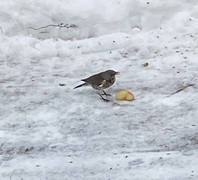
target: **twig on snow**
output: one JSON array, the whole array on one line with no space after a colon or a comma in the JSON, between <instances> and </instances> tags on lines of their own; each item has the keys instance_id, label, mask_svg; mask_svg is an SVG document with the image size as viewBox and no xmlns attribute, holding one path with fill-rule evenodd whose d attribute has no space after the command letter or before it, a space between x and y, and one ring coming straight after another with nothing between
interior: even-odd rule
<instances>
[{"instance_id":1,"label":"twig on snow","mask_svg":"<svg viewBox=\"0 0 198 180\"><path fill-rule=\"evenodd\" d=\"M48 24L50 25L39 27L41 28L27 27L27 29L28 29L38 30L45 29L49 27L59 27L60 29L63 28L68 28L66 29L73 28L77 28L78 26L74 24L69 24L71 25L67 24L61 23L59 24Z\"/></svg>"},{"instance_id":2,"label":"twig on snow","mask_svg":"<svg viewBox=\"0 0 198 180\"><path fill-rule=\"evenodd\" d=\"M176 91L170 94L169 96L173 95L182 91L187 88L191 86L194 86L196 84L188 84L182 87Z\"/></svg>"}]
</instances>

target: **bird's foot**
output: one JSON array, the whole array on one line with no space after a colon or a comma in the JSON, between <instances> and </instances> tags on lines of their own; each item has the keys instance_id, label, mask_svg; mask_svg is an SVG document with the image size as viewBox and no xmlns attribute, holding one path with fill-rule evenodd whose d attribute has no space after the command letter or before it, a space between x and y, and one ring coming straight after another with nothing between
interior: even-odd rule
<instances>
[{"instance_id":1,"label":"bird's foot","mask_svg":"<svg viewBox=\"0 0 198 180\"><path fill-rule=\"evenodd\" d=\"M105 95L106 97L109 96L113 96L111 94L107 94L105 93L100 95Z\"/></svg>"},{"instance_id":2,"label":"bird's foot","mask_svg":"<svg viewBox=\"0 0 198 180\"><path fill-rule=\"evenodd\" d=\"M111 101L105 98L100 94L98 92L98 94L101 98L103 101L107 102Z\"/></svg>"},{"instance_id":3,"label":"bird's foot","mask_svg":"<svg viewBox=\"0 0 198 180\"><path fill-rule=\"evenodd\" d=\"M103 89L103 94L101 95L109 96L113 96L111 94L107 94Z\"/></svg>"}]
</instances>

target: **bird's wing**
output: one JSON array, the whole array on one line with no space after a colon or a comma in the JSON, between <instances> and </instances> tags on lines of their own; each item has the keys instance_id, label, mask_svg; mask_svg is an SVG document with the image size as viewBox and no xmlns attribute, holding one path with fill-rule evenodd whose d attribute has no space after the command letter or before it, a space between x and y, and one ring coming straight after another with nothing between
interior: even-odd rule
<instances>
[{"instance_id":1,"label":"bird's wing","mask_svg":"<svg viewBox=\"0 0 198 180\"><path fill-rule=\"evenodd\" d=\"M82 79L82 81L87 82L85 83L92 84L93 86L93 84L98 86L102 84L102 81L104 84L103 80L105 80L100 74L96 74L96 75L91 76L85 79Z\"/></svg>"},{"instance_id":2,"label":"bird's wing","mask_svg":"<svg viewBox=\"0 0 198 180\"><path fill-rule=\"evenodd\" d=\"M101 88L105 86L104 85L106 82L106 80L104 80L99 84L101 85L97 85Z\"/></svg>"}]
</instances>

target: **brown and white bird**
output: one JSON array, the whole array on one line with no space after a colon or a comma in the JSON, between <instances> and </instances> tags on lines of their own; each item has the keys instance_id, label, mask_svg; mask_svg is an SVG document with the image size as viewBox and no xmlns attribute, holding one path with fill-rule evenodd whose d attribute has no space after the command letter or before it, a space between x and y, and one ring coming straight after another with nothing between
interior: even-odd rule
<instances>
[{"instance_id":1,"label":"brown and white bird","mask_svg":"<svg viewBox=\"0 0 198 180\"><path fill-rule=\"evenodd\" d=\"M105 94L107 93L103 90L113 85L115 81L115 75L121 74L120 73L113 70L109 70L102 72L91 76L85 79L80 80L85 82L84 83L79 85L74 88L74 89L84 86L93 86L91 87L97 90L102 90L104 94L104 95L108 96L110 94ZM103 98L101 94L99 94L102 99L106 101L108 101L107 99Z\"/></svg>"}]
</instances>

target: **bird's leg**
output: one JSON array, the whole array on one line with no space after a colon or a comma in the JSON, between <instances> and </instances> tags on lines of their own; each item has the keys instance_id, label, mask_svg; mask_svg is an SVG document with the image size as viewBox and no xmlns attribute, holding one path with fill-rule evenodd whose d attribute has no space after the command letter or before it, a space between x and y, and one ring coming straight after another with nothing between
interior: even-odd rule
<instances>
[{"instance_id":1,"label":"bird's leg","mask_svg":"<svg viewBox=\"0 0 198 180\"><path fill-rule=\"evenodd\" d=\"M104 94L101 94L107 96L111 96L111 94L107 94L104 90L102 90Z\"/></svg>"},{"instance_id":2,"label":"bird's leg","mask_svg":"<svg viewBox=\"0 0 198 180\"><path fill-rule=\"evenodd\" d=\"M99 97L100 96L103 101L108 102L109 102L109 100L104 98L101 94L98 93Z\"/></svg>"}]
</instances>

